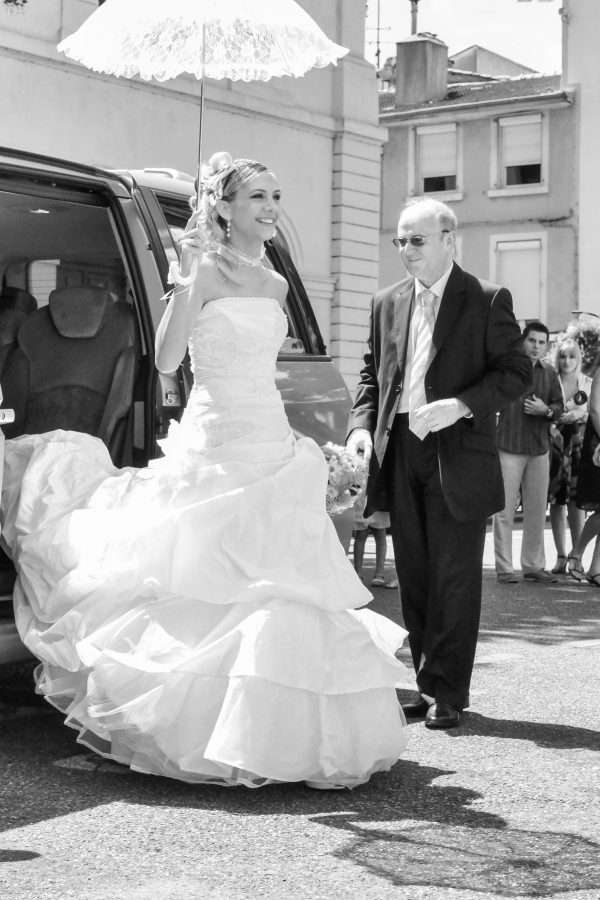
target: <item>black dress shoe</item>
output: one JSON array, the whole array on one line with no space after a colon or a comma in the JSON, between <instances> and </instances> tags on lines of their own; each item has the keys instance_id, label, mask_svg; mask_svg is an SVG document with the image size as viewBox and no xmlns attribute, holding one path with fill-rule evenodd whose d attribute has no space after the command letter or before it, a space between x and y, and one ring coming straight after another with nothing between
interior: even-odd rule
<instances>
[{"instance_id":1,"label":"black dress shoe","mask_svg":"<svg viewBox=\"0 0 600 900\"><path fill-rule=\"evenodd\" d=\"M446 703L441 701L437 701L430 706L425 719L425 727L434 729L436 728L443 729L451 728L458 726L460 719L460 712Z\"/></svg>"},{"instance_id":2,"label":"black dress shoe","mask_svg":"<svg viewBox=\"0 0 600 900\"><path fill-rule=\"evenodd\" d=\"M402 710L406 718L424 718L430 708L430 703L421 697L419 700L403 704L401 704Z\"/></svg>"}]
</instances>

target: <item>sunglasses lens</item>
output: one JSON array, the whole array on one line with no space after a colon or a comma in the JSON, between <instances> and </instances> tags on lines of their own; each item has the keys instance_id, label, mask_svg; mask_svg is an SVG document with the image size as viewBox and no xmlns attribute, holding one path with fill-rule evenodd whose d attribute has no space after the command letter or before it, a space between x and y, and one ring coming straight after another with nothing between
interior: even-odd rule
<instances>
[{"instance_id":1,"label":"sunglasses lens","mask_svg":"<svg viewBox=\"0 0 600 900\"><path fill-rule=\"evenodd\" d=\"M397 249L404 248L408 244L415 247L422 247L426 242L426 237L418 235L413 237L407 238L396 238L392 239L392 242Z\"/></svg>"}]
</instances>

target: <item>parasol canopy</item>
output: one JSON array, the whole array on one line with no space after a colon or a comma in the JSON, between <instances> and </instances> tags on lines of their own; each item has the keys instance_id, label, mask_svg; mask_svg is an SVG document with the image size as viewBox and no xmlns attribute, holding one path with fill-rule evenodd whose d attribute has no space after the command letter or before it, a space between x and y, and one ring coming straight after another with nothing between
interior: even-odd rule
<instances>
[{"instance_id":1,"label":"parasol canopy","mask_svg":"<svg viewBox=\"0 0 600 900\"><path fill-rule=\"evenodd\" d=\"M58 44L58 50L91 69L116 76L134 77L161 82L187 72L198 78L266 81L273 77L288 75L299 77L312 68L334 64L349 51L329 39L309 15L293 0L106 0L77 31Z\"/></svg>"}]
</instances>

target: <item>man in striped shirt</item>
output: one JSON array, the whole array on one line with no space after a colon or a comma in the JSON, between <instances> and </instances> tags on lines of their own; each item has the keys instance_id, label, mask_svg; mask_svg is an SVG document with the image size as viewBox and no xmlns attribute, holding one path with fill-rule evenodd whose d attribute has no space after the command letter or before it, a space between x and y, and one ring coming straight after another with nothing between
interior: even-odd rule
<instances>
[{"instance_id":1,"label":"man in striped shirt","mask_svg":"<svg viewBox=\"0 0 600 900\"><path fill-rule=\"evenodd\" d=\"M523 512L523 530L521 550L521 566L524 580L546 583L558 580L545 569L544 533L549 477L549 429L552 422L557 421L563 411L562 391L555 369L541 361L547 350L549 334L547 327L540 322L529 322L523 332L523 346L532 363L532 382L525 394L505 407L500 413L497 432L497 441L505 488L505 509L494 515L494 543L497 580L501 583L517 583L512 560L512 536L514 516L520 489Z\"/></svg>"}]
</instances>

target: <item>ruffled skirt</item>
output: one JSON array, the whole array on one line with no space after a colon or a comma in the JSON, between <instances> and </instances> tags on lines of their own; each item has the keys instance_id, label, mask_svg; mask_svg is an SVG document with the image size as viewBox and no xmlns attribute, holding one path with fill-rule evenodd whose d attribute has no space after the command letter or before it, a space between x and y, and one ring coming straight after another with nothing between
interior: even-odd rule
<instances>
[{"instance_id":1,"label":"ruffled skirt","mask_svg":"<svg viewBox=\"0 0 600 900\"><path fill-rule=\"evenodd\" d=\"M17 565L16 620L22 639L42 663L37 672L38 691L63 712L84 745L135 770L189 781L256 787L269 782L312 780L353 786L367 781L373 772L390 769L405 748L405 725L394 688L414 680L395 655L406 633L390 621L361 607L371 599L346 557L324 505L327 468L319 448L309 439L296 440L273 421L274 433L231 428L198 437L198 423L191 414L169 434L164 457L143 470L114 468L101 441L72 431L22 437L7 442L3 496L3 536Z\"/></svg>"}]
</instances>

